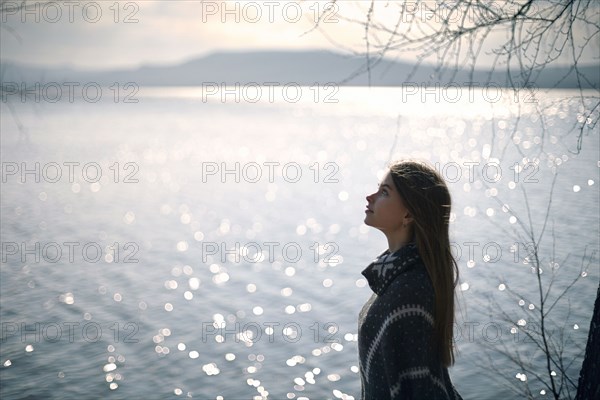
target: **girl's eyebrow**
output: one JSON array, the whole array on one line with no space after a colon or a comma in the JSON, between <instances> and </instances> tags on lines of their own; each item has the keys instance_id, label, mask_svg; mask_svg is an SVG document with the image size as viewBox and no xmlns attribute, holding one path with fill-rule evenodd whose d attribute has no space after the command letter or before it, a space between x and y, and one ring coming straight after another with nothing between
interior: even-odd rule
<instances>
[{"instance_id":1,"label":"girl's eyebrow","mask_svg":"<svg viewBox=\"0 0 600 400\"><path fill-rule=\"evenodd\" d=\"M379 187L382 188L388 188L388 190L392 190L392 188L390 187L391 186L385 183L381 184L379 184Z\"/></svg>"}]
</instances>

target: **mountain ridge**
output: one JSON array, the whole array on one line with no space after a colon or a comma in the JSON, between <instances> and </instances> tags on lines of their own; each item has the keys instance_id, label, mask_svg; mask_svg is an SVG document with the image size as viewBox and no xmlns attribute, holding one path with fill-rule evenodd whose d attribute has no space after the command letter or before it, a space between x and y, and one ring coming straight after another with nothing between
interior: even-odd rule
<instances>
[{"instance_id":1,"label":"mountain ridge","mask_svg":"<svg viewBox=\"0 0 600 400\"><path fill-rule=\"evenodd\" d=\"M102 85L109 85L115 82L133 82L141 86L200 86L211 83L234 85L276 83L283 84L297 84L303 86L333 84L344 86L398 86L410 84L420 86L451 85L456 86L486 86L508 87L510 81L506 71L474 70L472 75L468 70L441 69L437 72L435 66L424 64L413 70L414 64L383 58L370 67L370 77L367 71L365 57L343 54L325 50L286 51L273 50L216 52L171 65L142 65L132 69L84 70L71 67L61 68L44 68L16 63L0 63L0 72L3 82L25 82L29 84L53 82L95 82ZM515 73L511 78L520 87L528 85L543 88L580 88L575 72L569 67L547 67L541 71L534 71L533 78L527 82ZM596 66L580 66L583 89L598 89L600 85L600 68Z\"/></svg>"}]
</instances>

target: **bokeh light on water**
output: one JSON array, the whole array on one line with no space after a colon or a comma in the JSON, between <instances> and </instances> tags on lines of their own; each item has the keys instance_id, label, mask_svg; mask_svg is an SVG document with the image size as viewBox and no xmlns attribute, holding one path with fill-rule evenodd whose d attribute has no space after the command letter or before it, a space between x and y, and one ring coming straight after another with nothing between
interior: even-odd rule
<instances>
[{"instance_id":1,"label":"bokeh light on water","mask_svg":"<svg viewBox=\"0 0 600 400\"><path fill-rule=\"evenodd\" d=\"M4 324L0 372L4 395L127 398L266 398L283 399L359 398L360 388L357 351L357 313L371 292L360 271L386 247L383 235L363 224L365 196L375 190L389 160L409 156L429 159L446 175L453 197L452 231L461 270L459 297L470 313L456 322L477 321L482 326L491 319L482 309L494 297L522 313L512 324L504 324L503 340L511 343L539 306L531 299L513 299L504 295L513 289L527 292L530 263L512 235L527 212L521 188L526 187L537 230L544 215L554 173L558 171L553 200L556 259L539 271L563 279L578 273L586 245L588 255L598 243L587 239L598 237L598 132L585 137L583 153L574 156L575 136L565 134L579 113L565 101L543 109L551 122L542 136L535 107L524 106L517 132L513 135L516 107L509 101L494 103L400 103L397 89L342 88L338 104L312 103L239 104L203 103L184 87L173 96L142 96L139 104L46 104L38 110L19 104L17 112L27 128L27 141L9 118L2 118L2 158L4 162L96 162L104 173L98 182L88 182L79 175L56 183L9 180L2 187L2 242L22 243L78 242L72 263L65 253L58 263L49 261L54 252L39 260L11 258L1 266L1 319ZM450 373L459 391L485 400L509 393L497 382L478 373L473 363L482 341L481 329L473 341L459 340L459 360ZM583 270L579 291L590 295L572 297L569 335L581 344L586 338L598 269ZM236 162L247 166L248 179L204 174L206 166L234 168ZM504 360L500 367L520 382L533 379ZM567 97L568 93L556 92L543 102ZM300 180L294 168L282 175L283 165L299 166ZM89 247L85 259L80 251L87 242L99 245ZM472 171L453 168L471 161ZM262 178L255 181L256 164L262 167ZM555 312L566 317L568 311L559 307ZM273 180L265 163L273 165ZM483 169L483 163L500 167Z\"/></svg>"}]
</instances>

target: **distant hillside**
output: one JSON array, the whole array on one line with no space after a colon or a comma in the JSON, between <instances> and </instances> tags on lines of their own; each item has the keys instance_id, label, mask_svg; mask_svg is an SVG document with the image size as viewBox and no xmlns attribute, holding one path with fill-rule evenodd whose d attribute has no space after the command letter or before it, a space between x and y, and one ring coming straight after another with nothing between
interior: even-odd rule
<instances>
[{"instance_id":1,"label":"distant hillside","mask_svg":"<svg viewBox=\"0 0 600 400\"><path fill-rule=\"evenodd\" d=\"M236 84L277 82L281 84L294 83L301 85L325 84L329 82L349 86L369 86L369 76L366 72L366 57L349 56L327 51L304 51L298 52L276 51L254 51L250 52L238 52L216 53L171 66L145 66L135 69L120 69L101 71L89 71L56 68L44 69L11 63L0 64L0 71L3 82L96 82L103 85L110 85L114 82L134 82L141 86L198 86L208 82ZM472 76L464 70L455 71L443 70L436 74L434 68L428 65L420 66L409 79L413 65L383 58L370 69L371 86L398 86L409 82L419 85L442 85L453 84L465 86L472 82L477 86L489 83L500 86L508 86L508 77L505 71L497 71L490 75L489 71L475 70ZM578 84L576 74L568 68L548 68L530 80L537 87L577 88ZM582 88L600 88L600 66L580 68ZM514 74L512 80L522 86L524 79Z\"/></svg>"}]
</instances>

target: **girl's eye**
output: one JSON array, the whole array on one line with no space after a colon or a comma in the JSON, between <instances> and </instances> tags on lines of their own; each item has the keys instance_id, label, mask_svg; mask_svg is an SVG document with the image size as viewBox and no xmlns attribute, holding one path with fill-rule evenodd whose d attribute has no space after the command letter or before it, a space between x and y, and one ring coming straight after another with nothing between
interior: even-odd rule
<instances>
[{"instance_id":1,"label":"girl's eye","mask_svg":"<svg viewBox=\"0 0 600 400\"><path fill-rule=\"evenodd\" d=\"M387 196L388 194L387 190L384 189L381 191L382 195L383 195Z\"/></svg>"}]
</instances>

